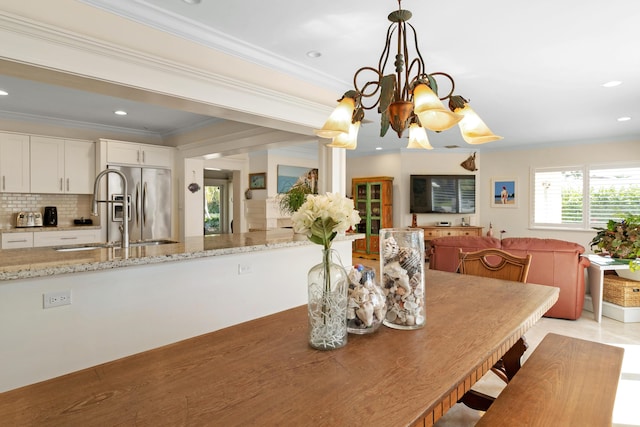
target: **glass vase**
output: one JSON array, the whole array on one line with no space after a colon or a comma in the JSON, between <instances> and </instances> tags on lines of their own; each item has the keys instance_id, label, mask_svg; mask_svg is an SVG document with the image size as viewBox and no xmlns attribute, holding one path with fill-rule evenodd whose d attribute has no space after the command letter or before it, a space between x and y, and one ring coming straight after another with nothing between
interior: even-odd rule
<instances>
[{"instance_id":1,"label":"glass vase","mask_svg":"<svg viewBox=\"0 0 640 427\"><path fill-rule=\"evenodd\" d=\"M322 251L322 263L316 265L309 270L308 277L308 310L309 332L309 344L314 348L321 350L330 350L342 347L347 343L347 306L348 278L347 273L341 264L333 261L334 251L327 249Z\"/></svg>"},{"instance_id":2,"label":"glass vase","mask_svg":"<svg viewBox=\"0 0 640 427\"><path fill-rule=\"evenodd\" d=\"M386 314L386 297L383 290L376 281L376 275L374 269L357 264L351 267L348 273L350 282L349 287L347 317L347 328L349 333L356 334L365 334L375 332L383 322Z\"/></svg>"},{"instance_id":3,"label":"glass vase","mask_svg":"<svg viewBox=\"0 0 640 427\"><path fill-rule=\"evenodd\" d=\"M397 329L416 329L424 326L426 322L424 276L425 251L424 246L424 230L420 228L389 228L380 230L380 269L382 273L381 285L387 297L387 313L383 322L386 326Z\"/></svg>"}]
</instances>

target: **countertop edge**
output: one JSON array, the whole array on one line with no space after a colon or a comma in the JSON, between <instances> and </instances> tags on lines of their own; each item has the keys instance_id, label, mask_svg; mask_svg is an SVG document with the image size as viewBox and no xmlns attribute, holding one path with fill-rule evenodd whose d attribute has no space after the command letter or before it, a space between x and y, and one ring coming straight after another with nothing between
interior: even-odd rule
<instances>
[{"instance_id":1,"label":"countertop edge","mask_svg":"<svg viewBox=\"0 0 640 427\"><path fill-rule=\"evenodd\" d=\"M177 248L174 253L166 252L148 255L124 256L114 256L114 251L122 251L122 248L105 248L97 249L100 258L112 258L107 260L67 262L62 265L57 266L45 261L40 266L37 262L18 264L14 270L0 271L0 284L4 281L52 276L62 274L68 274L84 272L92 272L125 267L155 264L216 256L229 255L256 252L281 248L315 245L307 239L297 235L288 240L280 238L276 241L259 244L240 245L208 249L187 249L197 238L189 238L186 243L179 243L171 245L166 245L166 249ZM335 241L351 241L364 238L364 234L350 234L343 236L337 236ZM54 250L51 248L41 248L40 250Z\"/></svg>"}]
</instances>

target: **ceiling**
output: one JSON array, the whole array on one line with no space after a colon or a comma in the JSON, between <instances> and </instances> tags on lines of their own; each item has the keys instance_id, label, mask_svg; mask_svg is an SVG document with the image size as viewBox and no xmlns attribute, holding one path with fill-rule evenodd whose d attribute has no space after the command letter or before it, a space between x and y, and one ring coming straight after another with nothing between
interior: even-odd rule
<instances>
[{"instance_id":1,"label":"ceiling","mask_svg":"<svg viewBox=\"0 0 640 427\"><path fill-rule=\"evenodd\" d=\"M429 133L431 144L439 151L452 144L473 151L545 147L550 145L635 140L640 136L640 57L637 53L640 35L636 28L640 13L640 3L636 0L611 0L607 2L577 0L522 2L503 0L440 2L421 0L404 0L402 6L414 13L410 22L417 30L419 47L429 72L445 71L455 79L456 93L470 100L473 108L502 140L478 146L466 145L456 127L438 134ZM289 0L235 0L231 2L171 0L82 0L84 3L278 70L336 92L336 98L351 88L354 72L362 66L377 66L388 25L387 15L398 6L394 0L363 0L310 2ZM57 120L77 126L119 128L168 136L211 123L216 118L10 77L0 76L0 88L10 92L10 97L0 97L0 115L28 120ZM377 146L392 151L406 146L406 137L401 140L391 130L384 139L379 137L379 117L373 110L366 113L367 123L361 129L355 155L372 154ZM130 113L123 118L113 115L113 110L122 108ZM622 82L618 87L606 88L601 85L613 80ZM322 55L314 59L306 54L311 50ZM626 121L617 121L621 117L631 117Z\"/></svg>"}]
</instances>

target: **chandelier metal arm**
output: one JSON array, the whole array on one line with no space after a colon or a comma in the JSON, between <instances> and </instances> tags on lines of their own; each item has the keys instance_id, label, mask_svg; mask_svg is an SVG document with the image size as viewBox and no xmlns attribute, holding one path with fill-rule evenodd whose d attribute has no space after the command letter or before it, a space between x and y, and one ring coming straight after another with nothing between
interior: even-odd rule
<instances>
[{"instance_id":1,"label":"chandelier metal arm","mask_svg":"<svg viewBox=\"0 0 640 427\"><path fill-rule=\"evenodd\" d=\"M418 45L417 31L413 25L407 22L413 16L410 11L401 9L401 0L397 0L399 8L388 15L388 19L391 23L387 29L384 48L379 58L377 69L369 66L358 69L353 78L354 89L346 92L336 108L322 128L314 132L322 138L333 138L331 147L355 149L358 129L364 117L364 110L370 110L377 107L381 117L381 127L380 136L384 137L390 126L400 138L408 125L410 129L410 139L408 148L432 148L428 142L425 129L440 132L459 124L463 138L468 144L480 144L501 139L490 130L471 108L463 97L455 94L455 81L449 74L442 72L428 73ZM440 96L436 79L442 76L452 84L450 90L445 96ZM390 70L385 74L392 48L395 44L394 71ZM371 105L363 105L364 98L374 98L375 102ZM365 72L372 72L371 78L362 77ZM449 99L448 109L441 102ZM413 39L413 45L410 56L409 44ZM358 81L359 77L364 82L360 86Z\"/></svg>"}]
</instances>

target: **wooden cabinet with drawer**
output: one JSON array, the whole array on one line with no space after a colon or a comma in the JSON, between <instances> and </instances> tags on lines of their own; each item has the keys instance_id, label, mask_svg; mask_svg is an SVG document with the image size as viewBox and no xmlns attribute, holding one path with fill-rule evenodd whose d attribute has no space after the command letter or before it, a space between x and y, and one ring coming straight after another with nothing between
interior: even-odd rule
<instances>
[{"instance_id":1,"label":"wooden cabinet with drawer","mask_svg":"<svg viewBox=\"0 0 640 427\"><path fill-rule=\"evenodd\" d=\"M482 236L482 231L483 227L469 226L418 226L424 230L424 238L426 242L434 238L440 237L453 236Z\"/></svg>"}]
</instances>

